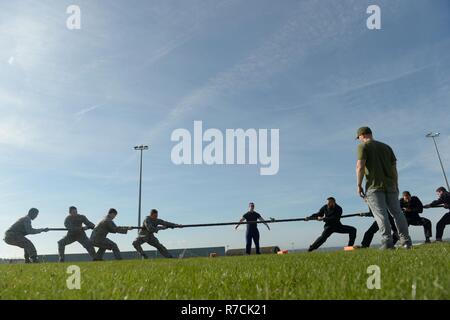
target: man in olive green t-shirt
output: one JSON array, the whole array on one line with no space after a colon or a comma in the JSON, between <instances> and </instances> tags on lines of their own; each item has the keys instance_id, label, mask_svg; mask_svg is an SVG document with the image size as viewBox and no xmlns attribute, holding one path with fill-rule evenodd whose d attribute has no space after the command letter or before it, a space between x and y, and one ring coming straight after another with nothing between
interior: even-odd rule
<instances>
[{"instance_id":1,"label":"man in olive green t-shirt","mask_svg":"<svg viewBox=\"0 0 450 320\"><path fill-rule=\"evenodd\" d=\"M397 160L393 151L388 145L373 139L371 128L365 127L358 128L357 138L362 143L358 145L357 154L357 164L356 168L357 182L357 193L362 197L366 199L369 206L379 227L380 232L382 236L382 249L390 249L394 247L391 232L391 226L389 220L389 212L392 216L396 225L402 246L409 249L412 245L408 230L408 224L399 204L398 174L396 164ZM365 189L361 186L365 176L366 182Z\"/></svg>"}]
</instances>

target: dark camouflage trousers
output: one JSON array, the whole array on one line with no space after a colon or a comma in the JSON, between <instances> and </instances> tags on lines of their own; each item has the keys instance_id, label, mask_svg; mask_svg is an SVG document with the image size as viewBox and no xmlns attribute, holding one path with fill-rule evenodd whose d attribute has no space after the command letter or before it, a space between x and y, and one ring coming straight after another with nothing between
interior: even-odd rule
<instances>
[{"instance_id":1,"label":"dark camouflage trousers","mask_svg":"<svg viewBox=\"0 0 450 320\"><path fill-rule=\"evenodd\" d=\"M145 256L145 254L142 248L142 244L146 243L156 248L161 255L167 258L172 258L171 254L168 251L159 241L153 234L143 236L139 236L133 243L134 248L143 256Z\"/></svg>"},{"instance_id":2,"label":"dark camouflage trousers","mask_svg":"<svg viewBox=\"0 0 450 320\"><path fill-rule=\"evenodd\" d=\"M37 252L35 247L31 241L24 236L23 235L11 232L6 232L4 240L7 244L19 247L23 249L24 249L24 257L26 262L29 262L30 259L35 260L37 257Z\"/></svg>"},{"instance_id":3,"label":"dark camouflage trousers","mask_svg":"<svg viewBox=\"0 0 450 320\"><path fill-rule=\"evenodd\" d=\"M120 251L116 243L107 238L105 239L91 239L92 245L99 248L97 251L95 258L98 259L103 259L103 256L106 250L110 250L113 251L113 252L115 259L120 260L122 259Z\"/></svg>"},{"instance_id":4,"label":"dark camouflage trousers","mask_svg":"<svg viewBox=\"0 0 450 320\"><path fill-rule=\"evenodd\" d=\"M65 246L66 246L75 242L79 243L88 251L89 255L93 258L95 258L96 254L95 250L91 242L84 231L80 232L74 233L69 232L65 237L58 241L58 250L59 256L61 260L64 260L65 256Z\"/></svg>"}]
</instances>

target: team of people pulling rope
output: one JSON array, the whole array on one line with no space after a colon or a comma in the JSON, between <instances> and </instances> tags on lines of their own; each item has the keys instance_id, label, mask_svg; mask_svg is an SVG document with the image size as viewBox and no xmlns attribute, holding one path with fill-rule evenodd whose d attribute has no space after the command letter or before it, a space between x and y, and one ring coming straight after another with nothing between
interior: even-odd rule
<instances>
[{"instance_id":1,"label":"team of people pulling rope","mask_svg":"<svg viewBox=\"0 0 450 320\"><path fill-rule=\"evenodd\" d=\"M352 216L373 216L376 220L365 233L360 247L365 248L369 247L376 231L381 233L381 249L392 249L398 241L399 246L409 250L413 245L407 228L411 225L424 227L425 243L431 242L432 232L431 221L420 216L424 209L439 207L450 208L450 192L443 187L439 187L436 191L438 199L424 206L419 198L406 190L399 201L398 178L395 153L387 144L374 140L371 129L367 127L360 127L357 132L357 139L361 142L358 146L356 171L358 195L362 197L369 207L369 212L342 216L343 210L336 202L335 198L329 197L326 204L316 213L305 218L277 220L272 218L266 221L256 210L254 203L250 202L248 212L244 214L239 222L181 225L159 219L157 209L152 209L140 227L129 227L116 226L114 220L118 213L116 209L111 208L104 219L95 225L85 216L78 213L77 208L73 206L69 208L69 213L64 222L65 228L50 228L34 229L31 222L37 218L39 211L35 208L31 208L26 216L21 218L6 231L4 240L7 244L23 248L26 264L39 262L36 248L26 236L51 231L67 231L66 235L58 242L59 262L65 262L65 247L75 242L80 243L87 251L94 261L102 261L106 250L111 250L117 260L123 259L116 243L107 238L109 233L119 233L124 234L133 229L140 230L132 245L144 260L148 258L141 246L146 243L156 248L161 255L167 258L173 257L154 235L159 231L171 228L204 227L236 224L236 229L242 224L247 224L246 241L246 253L250 254L253 241L256 248L256 254L260 253L258 224L263 223L270 230L269 223L317 220L325 222L324 231L316 241L309 247L308 251L316 250L334 233L349 234L348 247L354 246L357 230L351 226L344 225L340 222L341 218ZM436 241L442 241L445 226L450 224L450 212L446 212L436 225ZM86 234L87 229L93 229L89 239ZM365 176L366 183L365 188L361 185Z\"/></svg>"}]
</instances>

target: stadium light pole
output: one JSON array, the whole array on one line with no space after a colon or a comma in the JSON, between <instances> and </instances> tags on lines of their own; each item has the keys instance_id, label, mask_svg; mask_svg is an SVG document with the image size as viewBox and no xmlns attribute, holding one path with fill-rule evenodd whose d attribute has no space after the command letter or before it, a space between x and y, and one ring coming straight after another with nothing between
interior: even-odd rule
<instances>
[{"instance_id":1,"label":"stadium light pole","mask_svg":"<svg viewBox=\"0 0 450 320\"><path fill-rule=\"evenodd\" d=\"M448 190L450 190L449 183L445 172L441 158L437 144L435 138L440 136L440 133L438 132L435 133L431 132L426 135L427 138L432 138L433 140L436 151L440 164L444 177L446 183L447 189Z\"/></svg>"},{"instance_id":2,"label":"stadium light pole","mask_svg":"<svg viewBox=\"0 0 450 320\"><path fill-rule=\"evenodd\" d=\"M142 182L142 178L143 156L143 152L144 150L148 150L148 146L144 145L138 145L140 146L136 146L133 148L137 151L140 151L140 169L139 188L139 194L138 213L138 227L141 226L141 206Z\"/></svg>"}]
</instances>

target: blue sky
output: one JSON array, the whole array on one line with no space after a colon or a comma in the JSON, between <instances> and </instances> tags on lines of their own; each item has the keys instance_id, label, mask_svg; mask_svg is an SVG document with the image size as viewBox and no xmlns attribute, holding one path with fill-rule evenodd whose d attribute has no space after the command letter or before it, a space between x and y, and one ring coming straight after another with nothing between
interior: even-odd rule
<instances>
[{"instance_id":1,"label":"blue sky","mask_svg":"<svg viewBox=\"0 0 450 320\"><path fill-rule=\"evenodd\" d=\"M434 188L444 184L432 143L423 136L432 129L443 133L438 141L446 168L450 166L449 104L450 100L450 4L447 0L424 1L364 1L360 0L328 1L166 1L0 1L0 229L2 233L31 207L38 207L42 213L34 223L36 227L61 227L70 205L75 205L94 222L98 222L110 207L118 208L117 225L136 225L138 180L138 154L131 147L141 143L150 145L144 160L143 211L158 207L161 218L178 223L226 222L238 220L251 200L264 217L288 218L305 216L318 210L328 196L334 195L346 212L363 211L366 207L356 194L354 167L356 146L355 131L361 125L371 126L377 138L390 144L397 154L401 188L419 195L425 203L435 198ZM205 128L280 128L280 170L276 176L260 176L256 166L201 166L174 165L169 157L175 142L169 141L172 131L179 128L193 129L193 120L202 120ZM221 227L164 231L158 237L168 248L179 248L220 245L241 248L244 244L244 228ZM306 247L321 233L322 224L317 222L272 225L270 233L261 227L263 245ZM40 253L55 253L57 240L64 234L55 232L30 237ZM381 6L382 30L371 31L366 28L366 9L371 3ZM66 8L72 4L79 5L82 13L81 30L68 30ZM344 221L358 228L358 243L372 219L355 218ZM110 236L124 250L130 250L135 234ZM0 257L20 257L22 251L1 242ZM425 213L434 225L444 212L434 208ZM348 237L334 234L326 245L344 245ZM416 241L423 239L422 227L411 227L411 234ZM82 247L76 244L67 247L67 252L82 252Z\"/></svg>"}]
</instances>

